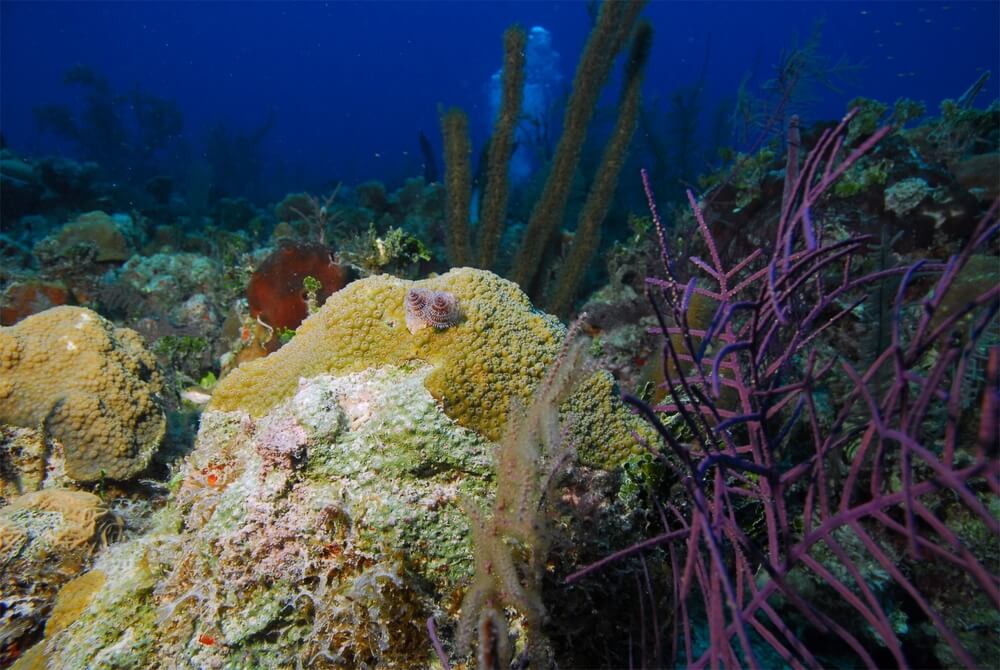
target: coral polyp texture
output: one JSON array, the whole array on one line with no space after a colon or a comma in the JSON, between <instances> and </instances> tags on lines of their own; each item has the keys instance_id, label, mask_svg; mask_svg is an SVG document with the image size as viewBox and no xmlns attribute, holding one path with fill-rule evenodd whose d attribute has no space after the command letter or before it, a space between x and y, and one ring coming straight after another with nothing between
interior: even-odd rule
<instances>
[{"instance_id":1,"label":"coral polyp texture","mask_svg":"<svg viewBox=\"0 0 1000 670\"><path fill-rule=\"evenodd\" d=\"M12 327L0 328L0 422L16 426L41 427L46 438L53 438L62 446L65 474L76 481L95 481L102 478L129 479L146 468L165 435L166 421L157 396L163 388L154 357L145 348L141 336L128 328L117 328L95 312L85 308L62 306L28 317Z\"/></svg>"},{"instance_id":2,"label":"coral polyp texture","mask_svg":"<svg viewBox=\"0 0 1000 670\"><path fill-rule=\"evenodd\" d=\"M322 374L346 374L384 366L420 361L432 367L424 383L448 417L496 442L506 425L511 398L527 399L560 349L567 330L557 319L534 308L526 295L515 284L487 271L461 267L434 278L414 282L382 275L356 281L334 294L318 312L304 321L291 342L269 357L243 364L220 382L212 398L211 409L231 411L241 409L259 417L295 392L299 379ZM581 459L609 467L620 462L638 448L630 432L638 426L614 394L613 384L605 372L595 372L588 386L599 393L575 393L562 409L588 418L590 432L578 432ZM409 332L407 314L415 299L426 302L424 313L431 308L435 295L447 294L462 314L450 328L423 328Z\"/></svg>"}]
</instances>

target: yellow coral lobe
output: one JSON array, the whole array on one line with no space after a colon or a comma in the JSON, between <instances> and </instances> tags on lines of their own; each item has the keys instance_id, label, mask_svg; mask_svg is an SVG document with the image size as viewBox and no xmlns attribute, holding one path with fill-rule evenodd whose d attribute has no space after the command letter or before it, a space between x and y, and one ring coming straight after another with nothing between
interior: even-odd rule
<instances>
[{"instance_id":1,"label":"yellow coral lobe","mask_svg":"<svg viewBox=\"0 0 1000 670\"><path fill-rule=\"evenodd\" d=\"M419 281L410 281L384 275L358 280L331 296L322 308L303 322L291 342L265 358L246 362L219 382L208 408L223 411L243 410L258 418L296 393L300 379L324 374L344 375L389 365L404 366L417 361L433 368L423 383L449 418L491 440L499 442L506 428L512 399L526 401L560 351L567 331L558 319L535 308L517 285L490 272L462 267L440 276ZM623 407L609 373L597 372L588 377L561 408L573 414L580 428L571 431L582 461L612 468L630 455L636 445L632 431L644 432L643 424ZM447 292L457 298L461 319L448 329L422 328L411 333L406 324L406 296L413 289Z\"/></svg>"},{"instance_id":2,"label":"yellow coral lobe","mask_svg":"<svg viewBox=\"0 0 1000 670\"><path fill-rule=\"evenodd\" d=\"M52 612L45 626L45 637L49 639L76 621L90 603L94 595L104 584L106 580L105 574L99 570L92 570L65 584L58 594Z\"/></svg>"},{"instance_id":3,"label":"yellow coral lobe","mask_svg":"<svg viewBox=\"0 0 1000 670\"><path fill-rule=\"evenodd\" d=\"M211 409L222 410L244 409L259 417L295 392L299 379L325 373L347 374L385 365L404 365L410 361L423 361L434 368L424 384L451 419L493 440L498 440L505 426L510 399L514 394L525 399L560 349L566 330L556 318L533 308L526 295L516 285L489 272L462 267L437 277L414 282L383 275L356 281L330 297L324 306L301 325L293 341L268 357L246 363L222 380L213 395ZM448 329L424 328L411 334L406 326L405 297L411 288L450 292L458 299L462 313L461 321Z\"/></svg>"}]
</instances>

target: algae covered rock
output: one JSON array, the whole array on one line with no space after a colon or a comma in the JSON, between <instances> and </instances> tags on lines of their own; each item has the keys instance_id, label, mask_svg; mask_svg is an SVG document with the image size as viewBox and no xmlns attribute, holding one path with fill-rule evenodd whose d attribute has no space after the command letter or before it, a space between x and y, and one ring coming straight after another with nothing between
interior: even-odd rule
<instances>
[{"instance_id":1,"label":"algae covered rock","mask_svg":"<svg viewBox=\"0 0 1000 670\"><path fill-rule=\"evenodd\" d=\"M163 386L152 355L145 349L141 337L130 329L118 328L90 309L62 306L26 318L13 327L0 327L0 422L32 428L41 426L45 436L56 439L63 447L65 474L76 481L95 481L101 478L127 479L142 471L149 463L165 433L165 418L158 399Z\"/></svg>"},{"instance_id":2,"label":"algae covered rock","mask_svg":"<svg viewBox=\"0 0 1000 670\"><path fill-rule=\"evenodd\" d=\"M39 250L45 258L67 256L74 247L83 246L93 247L95 254L94 258L97 262L124 261L133 255L141 238L141 232L128 214L109 215L102 211L94 211L83 214L64 226L53 236L43 241L42 246Z\"/></svg>"},{"instance_id":3,"label":"algae covered rock","mask_svg":"<svg viewBox=\"0 0 1000 670\"><path fill-rule=\"evenodd\" d=\"M81 571L106 532L113 527L113 518L98 497L90 493L60 489L45 489L16 497L0 509L0 665L16 655L16 650L28 646L23 642L32 638L47 620L59 589Z\"/></svg>"},{"instance_id":4,"label":"algae covered rock","mask_svg":"<svg viewBox=\"0 0 1000 670\"><path fill-rule=\"evenodd\" d=\"M425 619L445 602L456 604L473 568L468 522L458 505L458 495L484 496L492 478L491 444L443 415L424 385L429 366L391 367L338 377L322 375L303 381L296 395L257 420L242 411L205 413L197 444L173 482L176 492L150 534L106 549L93 568L106 577L75 620L44 641L44 655L49 667L206 667L295 667L426 667L433 652L426 643Z\"/></svg>"},{"instance_id":5,"label":"algae covered rock","mask_svg":"<svg viewBox=\"0 0 1000 670\"><path fill-rule=\"evenodd\" d=\"M159 300L161 304L170 305L181 302L193 294L213 292L223 274L222 269L218 263L209 258L194 253L182 252L180 253L159 253L148 256L133 256L120 267L108 274L105 281L110 284L121 283L133 287L146 296L152 296Z\"/></svg>"},{"instance_id":6,"label":"algae covered rock","mask_svg":"<svg viewBox=\"0 0 1000 670\"><path fill-rule=\"evenodd\" d=\"M452 644L464 597L473 580L479 548L471 531L470 502L478 509L504 497L497 490L498 445L493 439L514 407L522 407L562 350L567 331L555 319L536 311L514 285L486 272L464 269L420 283L373 276L332 295L323 309L306 321L290 344L264 360L242 367L224 379L202 418L196 445L170 480L171 494L148 533L106 548L92 566L102 577L86 583L85 601L70 593L75 621L61 621L32 652L37 662L60 668L151 667L194 668L230 667L421 668L436 663L425 625L429 616L438 619L451 654L462 654ZM597 467L557 459L567 482L547 487L552 575L565 574L638 537L635 502L620 495L621 469L599 467L630 453L624 439L636 425L617 398L609 377L582 369L580 386L558 410L573 436L586 433ZM610 627L589 603L610 598L622 587L607 581L564 590L553 578L546 583L562 595L550 610L553 628L593 631ZM412 287L448 293L456 299L461 318L410 333L405 324L404 298ZM575 638L556 649L569 666L588 656L596 644L589 639L583 645Z\"/></svg>"},{"instance_id":7,"label":"algae covered rock","mask_svg":"<svg viewBox=\"0 0 1000 670\"><path fill-rule=\"evenodd\" d=\"M149 533L105 549L93 566L104 578L74 620L41 642L46 667L75 668L134 667L208 668L217 667L419 668L433 666L433 651L427 640L426 619L433 615L445 626L454 626L464 594L473 577L475 547L463 501L491 499L495 485L494 444L447 417L426 387L433 368L419 362L338 376L322 374L300 381L295 394L258 418L239 410L205 412L196 446L171 482L173 494ZM629 513L614 496L615 478L609 472L579 468L560 498L578 517L560 516L556 525L566 532L554 563L562 570L604 554L630 532ZM555 607L552 614L580 626L580 610ZM586 603L596 595L578 587L572 596Z\"/></svg>"}]
</instances>

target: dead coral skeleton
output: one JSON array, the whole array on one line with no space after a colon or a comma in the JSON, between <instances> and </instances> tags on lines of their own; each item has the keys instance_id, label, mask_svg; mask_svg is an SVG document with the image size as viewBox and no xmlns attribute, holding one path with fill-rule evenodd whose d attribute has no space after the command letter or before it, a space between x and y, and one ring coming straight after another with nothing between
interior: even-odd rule
<instances>
[{"instance_id":1,"label":"dead coral skeleton","mask_svg":"<svg viewBox=\"0 0 1000 670\"><path fill-rule=\"evenodd\" d=\"M97 496L86 492L61 489L44 489L20 496L12 501L9 508L12 513L21 510L58 513L62 518L62 523L55 529L51 539L52 543L59 546L77 549L89 543L100 530L106 543L108 528L114 526L114 519L105 505Z\"/></svg>"}]
</instances>

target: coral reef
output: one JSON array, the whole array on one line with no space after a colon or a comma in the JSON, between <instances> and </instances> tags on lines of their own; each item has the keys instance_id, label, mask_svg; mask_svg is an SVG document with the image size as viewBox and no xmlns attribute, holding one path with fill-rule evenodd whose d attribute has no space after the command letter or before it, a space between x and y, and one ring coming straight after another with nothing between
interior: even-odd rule
<instances>
[{"instance_id":1,"label":"coral reef","mask_svg":"<svg viewBox=\"0 0 1000 670\"><path fill-rule=\"evenodd\" d=\"M6 222L12 222L26 215L71 209L92 209L98 198L95 180L99 169L97 164L92 162L80 163L62 156L51 156L38 158L21 156L8 148L0 148L0 214Z\"/></svg>"},{"instance_id":2,"label":"coral reef","mask_svg":"<svg viewBox=\"0 0 1000 670\"><path fill-rule=\"evenodd\" d=\"M172 252L132 257L121 266L106 276L105 281L109 284L125 284L133 287L145 295L155 297L156 301L165 307L179 303L193 294L211 292L222 271L218 263L207 257L194 253Z\"/></svg>"},{"instance_id":3,"label":"coral reef","mask_svg":"<svg viewBox=\"0 0 1000 670\"><path fill-rule=\"evenodd\" d=\"M55 306L66 305L72 298L66 285L61 282L36 280L30 280L23 282L14 282L7 286L0 298L0 326L8 326L13 325L27 316L38 313Z\"/></svg>"},{"instance_id":4,"label":"coral reef","mask_svg":"<svg viewBox=\"0 0 1000 670\"><path fill-rule=\"evenodd\" d=\"M908 266L883 267L866 260L871 237L835 230L828 195L834 183L892 131L881 127L847 154L842 141L857 110L819 136L788 191L770 242L746 256L724 257L695 195L688 198L708 258L690 257L694 276L678 276L672 248L661 245L663 279L649 277L650 296L663 338L665 400L657 405L626 397L659 432L662 446L651 451L667 468L684 472L677 486L661 488L662 532L572 576L571 581L633 553L661 544L671 553L673 609L678 614L669 648L674 660L663 659L655 627L653 663L763 667L909 667L912 661L932 667L978 667L997 657L996 628L998 624L996 492L998 485L996 393L1000 351L990 340L1000 302L995 245L998 203L994 203L946 264L921 259ZM886 341L873 347L849 342L852 320L873 331L866 308L887 281L896 296L889 311ZM691 321L699 294L717 306L705 325ZM986 281L975 259L989 249L994 280ZM664 240L651 189L646 187L654 220ZM983 393L981 414L969 397ZM973 363L987 357L985 376Z\"/></svg>"},{"instance_id":5,"label":"coral reef","mask_svg":"<svg viewBox=\"0 0 1000 670\"><path fill-rule=\"evenodd\" d=\"M0 328L0 422L29 427L42 426L46 436L52 436L63 445L66 475L78 481L93 481L103 478L128 479L145 469L164 435L166 422L157 397L163 387L155 363L138 334L129 329L117 328L94 312L84 308L62 306L28 317L13 327Z\"/></svg>"},{"instance_id":6,"label":"coral reef","mask_svg":"<svg viewBox=\"0 0 1000 670\"><path fill-rule=\"evenodd\" d=\"M125 261L132 256L141 241L142 233L128 214L109 215L102 211L93 211L79 216L73 221L62 227L55 235L40 242L35 251L43 261L48 262L75 254L76 248L82 246L94 248L94 260L100 263L112 261Z\"/></svg>"},{"instance_id":7,"label":"coral reef","mask_svg":"<svg viewBox=\"0 0 1000 670\"><path fill-rule=\"evenodd\" d=\"M495 482L495 445L450 420L426 388L434 367L411 361L342 375L318 374L299 381L291 397L253 418L242 409L204 413L196 445L171 480L172 496L146 533L109 547L96 558L92 571L99 574L78 589L73 581L59 597L77 616L46 630L46 638L26 655L51 667L170 666L180 668L223 667L428 667L432 655L423 624L430 615L447 621L451 631L473 576L477 547L463 501L478 507L492 501ZM532 519L545 522L547 545L535 544L535 568L546 565L547 546L560 547L557 567L603 551L606 543L635 537L634 508L616 500L617 478L601 471L590 471L553 452L548 475L574 466L568 489L554 475L524 483L525 490L548 493L550 500ZM520 445L520 457L510 451L506 493L496 492L500 507L522 488L517 476L533 466L524 459L534 452L538 414L558 399L551 392L512 439ZM597 620L557 607L543 624L560 636L557 650L580 663L561 636L568 624L594 626ZM559 424L558 414L546 414L546 431ZM544 387L565 393L567 384L551 382ZM577 589L574 597L596 597L593 591ZM535 576L551 586L546 569ZM542 593L540 580L532 586L538 598Z\"/></svg>"},{"instance_id":8,"label":"coral reef","mask_svg":"<svg viewBox=\"0 0 1000 670\"><path fill-rule=\"evenodd\" d=\"M571 90L551 77L538 105L532 50L551 37L542 27L504 33L503 68L494 78L491 135L477 158L472 141L485 120L442 110L446 183L437 183L436 156L420 132L425 178L401 181L389 155L357 164L382 166L379 180L342 186L325 176L306 181L293 162L264 160L286 146L274 114L244 131L220 121L201 143L182 140L174 104L135 90L118 94L108 79L78 66L66 78L83 89L82 105L36 109L40 130L52 131L102 163L22 156L0 142L0 668L902 667L925 661L944 667L986 665L999 654L997 417L1000 405L996 220L1000 192L1000 104L975 110L986 75L938 116L913 124L926 110L901 98L894 106L859 98L841 123L804 121L807 85L827 83L848 63L823 62L817 32L802 46L783 53L765 100L749 99L719 116L713 141L696 124L705 109L710 49L698 78L671 95L666 118L640 92L653 31L640 19L646 0L590 3L590 33ZM702 179L703 194L682 191L713 164L729 120L762 128L755 144L720 153L731 164ZM653 202L653 185L630 177L632 159L659 161L660 193L675 195L665 226ZM581 285L591 287L594 255L606 257L609 282L579 309ZM516 165L530 151L537 171L530 182ZM627 216L646 190L652 216ZM679 136L670 149L656 137L658 125ZM652 156L632 141L640 122ZM616 109L604 83L622 81ZM414 153L403 152L403 170L420 166Z\"/></svg>"},{"instance_id":9,"label":"coral reef","mask_svg":"<svg viewBox=\"0 0 1000 670\"><path fill-rule=\"evenodd\" d=\"M182 387L200 379L206 372L217 368L217 359L229 349L231 333L225 333L224 324L227 309L235 309L239 302L236 297L245 291L243 280L233 281L222 262L202 254L186 252L160 253L149 255L135 255L120 267L104 273L99 280L91 284L88 303L106 317L129 326L141 334L163 367L167 386Z\"/></svg>"},{"instance_id":10,"label":"coral reef","mask_svg":"<svg viewBox=\"0 0 1000 670\"><path fill-rule=\"evenodd\" d=\"M355 269L363 276L386 273L401 277L410 278L419 271L421 262L432 260L431 252L421 239L404 231L400 228L389 228L383 236L378 235L375 225L371 223L367 231L346 239L339 243L337 257L338 261Z\"/></svg>"},{"instance_id":11,"label":"coral reef","mask_svg":"<svg viewBox=\"0 0 1000 670\"><path fill-rule=\"evenodd\" d=\"M426 381L428 390L440 401L446 414L464 427L471 428L491 440L499 439L506 424L511 398L526 399L558 352L566 330L555 318L537 311L517 286L486 271L463 268L417 283L381 275L357 281L331 296L321 310L304 321L291 342L267 358L246 363L221 380L214 393L211 407L220 410L243 409L258 417L294 393L299 378L324 373L342 374L379 366L417 360L429 363L433 368ZM577 413L593 412L592 421L609 427L599 432L601 438L581 434L579 450L585 461L610 465L618 463L636 448L629 430L617 430L630 424L627 414L614 396L610 381L599 394L576 394L568 400ZM406 294L413 288L447 292L455 296L462 311L462 321L444 330L426 328L411 334L407 331L405 311Z\"/></svg>"},{"instance_id":12,"label":"coral reef","mask_svg":"<svg viewBox=\"0 0 1000 670\"><path fill-rule=\"evenodd\" d=\"M0 423L0 498L5 499L40 489L49 472L47 462L50 456L50 449L40 430L33 428L19 427Z\"/></svg>"}]
</instances>

